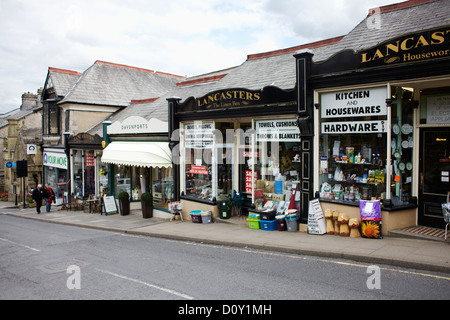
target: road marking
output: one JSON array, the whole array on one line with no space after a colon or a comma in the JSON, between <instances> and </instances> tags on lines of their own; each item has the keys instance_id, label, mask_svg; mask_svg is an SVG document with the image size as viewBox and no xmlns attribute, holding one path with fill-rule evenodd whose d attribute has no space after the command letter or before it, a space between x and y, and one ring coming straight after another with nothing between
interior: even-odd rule
<instances>
[{"instance_id":1,"label":"road marking","mask_svg":"<svg viewBox=\"0 0 450 320\"><path fill-rule=\"evenodd\" d=\"M181 242L188 245L197 246L201 246L217 248L228 250L238 251L248 253L258 254L270 256L279 256L288 257L293 259L304 260L313 260L355 267L366 268L372 264L366 264L346 262L335 260L326 259L313 256L303 256L300 254L298 255L286 253L280 253L255 249L246 247L242 248L224 245L219 245L209 244L187 241L168 239L160 239L169 242ZM384 267L380 267L381 271L382 270L407 274L416 275L438 279L449 280L450 282L450 277L442 276L419 272ZM129 237L133 235L127 234L121 234L123 236L127 236ZM145 238L145 236L135 236L133 237L140 237Z\"/></svg>"},{"instance_id":2,"label":"road marking","mask_svg":"<svg viewBox=\"0 0 450 320\"><path fill-rule=\"evenodd\" d=\"M139 280L128 277L111 272L99 269L94 269L99 272L100 272L116 277L130 281L150 287L164 292L172 294L185 299L192 300L194 299L194 297L169 289L165 288L155 285Z\"/></svg>"},{"instance_id":3,"label":"road marking","mask_svg":"<svg viewBox=\"0 0 450 320\"><path fill-rule=\"evenodd\" d=\"M15 245L16 245L29 249L33 251L40 252L40 250L35 248L15 242L12 241L7 239L1 238L0 239L0 240L11 243Z\"/></svg>"}]
</instances>

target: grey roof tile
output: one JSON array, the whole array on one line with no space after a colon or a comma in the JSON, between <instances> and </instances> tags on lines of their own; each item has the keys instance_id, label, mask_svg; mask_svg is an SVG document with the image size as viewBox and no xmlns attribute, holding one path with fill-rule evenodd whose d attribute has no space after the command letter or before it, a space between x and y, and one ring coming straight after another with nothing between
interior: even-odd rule
<instances>
[{"instance_id":1,"label":"grey roof tile","mask_svg":"<svg viewBox=\"0 0 450 320\"><path fill-rule=\"evenodd\" d=\"M151 97L158 97L174 87L176 83L183 79L183 77L157 72L150 70L133 67L100 61L96 61L92 66L85 71L75 86L70 91L60 103L60 104L69 102L74 103L114 106L127 106L132 99L145 99Z\"/></svg>"}]
</instances>

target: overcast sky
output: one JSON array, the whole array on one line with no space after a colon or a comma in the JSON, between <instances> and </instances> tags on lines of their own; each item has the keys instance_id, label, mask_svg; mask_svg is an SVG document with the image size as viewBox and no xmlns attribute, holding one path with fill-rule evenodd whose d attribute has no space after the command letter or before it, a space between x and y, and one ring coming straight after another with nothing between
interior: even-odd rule
<instances>
[{"instance_id":1,"label":"overcast sky","mask_svg":"<svg viewBox=\"0 0 450 320\"><path fill-rule=\"evenodd\" d=\"M0 114L18 108L21 103L21 95L25 92L36 93L44 84L49 66L83 72L97 60L101 60L180 75L193 76L242 64L246 59L247 55L291 47L346 34L366 17L369 9L402 1L397 0L173 0L17 0L0 0Z\"/></svg>"}]
</instances>

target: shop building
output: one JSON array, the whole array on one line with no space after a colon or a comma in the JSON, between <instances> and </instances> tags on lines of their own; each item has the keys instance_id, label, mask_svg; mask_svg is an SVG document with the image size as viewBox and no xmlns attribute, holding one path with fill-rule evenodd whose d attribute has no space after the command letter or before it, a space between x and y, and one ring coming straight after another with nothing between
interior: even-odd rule
<instances>
[{"instance_id":1,"label":"shop building","mask_svg":"<svg viewBox=\"0 0 450 320\"><path fill-rule=\"evenodd\" d=\"M70 197L81 198L86 198L92 195L101 196L104 192L102 169L105 165L101 164L103 132L91 134L91 130L102 123L105 119L127 107L132 99L142 99L150 95L159 96L175 86L183 77L145 69L102 61L95 61L95 63L81 74L73 71L50 68L46 80L43 98L44 111L43 120L44 144L44 183L48 183L55 190L60 190L59 195L63 192L68 196L66 201L71 201Z\"/></svg>"},{"instance_id":2,"label":"shop building","mask_svg":"<svg viewBox=\"0 0 450 320\"><path fill-rule=\"evenodd\" d=\"M131 209L141 209L141 197L143 193L150 192L153 197L153 216L167 218L168 206L173 200L173 176L171 151L169 147L168 134L167 108L156 108L154 103L158 98L151 99L133 100L127 108L109 118L103 123L101 128L97 127L94 131L99 133L102 129L105 143L101 159L102 166L101 183L105 194L113 195L117 198L120 192L125 191L130 195Z\"/></svg>"},{"instance_id":3,"label":"shop building","mask_svg":"<svg viewBox=\"0 0 450 320\"><path fill-rule=\"evenodd\" d=\"M175 194L183 204L183 214L187 219L191 210L210 210L215 217L219 215L217 202L237 193L243 196L241 214L247 214L249 210L258 210L269 202L274 207L290 203L292 195L296 198L295 205L299 210L302 222L306 222L308 201L313 197L312 165L313 161L313 147L312 110L298 107L297 96L296 60L292 55L297 51L307 47L312 48L331 45L339 41L340 37L293 48L260 54L250 55L244 63L237 67L190 79L177 84L178 88L167 98L169 106L169 132L174 164L174 182Z\"/></svg>"},{"instance_id":4,"label":"shop building","mask_svg":"<svg viewBox=\"0 0 450 320\"><path fill-rule=\"evenodd\" d=\"M359 200L381 199L382 205L383 232L408 226L421 225L444 228L441 204L446 202L450 186L449 176L450 166L450 7L447 1L423 1L405 2L370 10L368 17L340 41L326 50L319 48L296 54L297 64L305 67L304 87L299 87L299 96L303 93L314 97L314 190L324 209L329 208L345 212L350 216L359 217ZM302 82L303 74L298 74L298 83Z\"/></svg>"}]
</instances>

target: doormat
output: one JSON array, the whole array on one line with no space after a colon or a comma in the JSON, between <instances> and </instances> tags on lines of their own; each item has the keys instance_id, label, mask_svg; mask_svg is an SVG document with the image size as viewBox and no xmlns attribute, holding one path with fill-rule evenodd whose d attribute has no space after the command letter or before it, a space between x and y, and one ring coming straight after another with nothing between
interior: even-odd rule
<instances>
[{"instance_id":1,"label":"doormat","mask_svg":"<svg viewBox=\"0 0 450 320\"><path fill-rule=\"evenodd\" d=\"M401 229L402 231L409 232L417 234L429 236L436 237L444 239L445 237L445 230L431 227L423 226L411 226L413 227L408 227Z\"/></svg>"}]
</instances>

